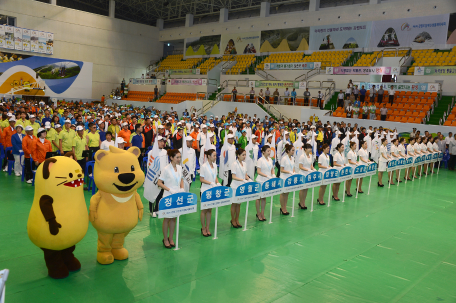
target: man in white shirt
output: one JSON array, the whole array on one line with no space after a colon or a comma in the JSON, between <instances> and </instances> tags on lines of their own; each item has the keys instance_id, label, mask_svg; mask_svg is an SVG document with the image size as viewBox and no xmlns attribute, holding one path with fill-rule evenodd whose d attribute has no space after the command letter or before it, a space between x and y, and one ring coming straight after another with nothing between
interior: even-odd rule
<instances>
[{"instance_id":1,"label":"man in white shirt","mask_svg":"<svg viewBox=\"0 0 456 303\"><path fill-rule=\"evenodd\" d=\"M200 148L204 145L206 141L207 131L207 126L204 124L201 125L201 131L203 132L198 133L197 140L199 143Z\"/></svg>"},{"instance_id":2,"label":"man in white shirt","mask_svg":"<svg viewBox=\"0 0 456 303\"><path fill-rule=\"evenodd\" d=\"M322 101L323 95L320 90L319 92L318 90L317 99L317 107L319 107L322 111L323 109L323 103Z\"/></svg>"},{"instance_id":3,"label":"man in white shirt","mask_svg":"<svg viewBox=\"0 0 456 303\"><path fill-rule=\"evenodd\" d=\"M114 143L115 143L112 139L112 133L108 131L107 133L106 131L106 140L101 143L100 148L102 150L109 151L109 146L115 146Z\"/></svg>"},{"instance_id":4,"label":"man in white shirt","mask_svg":"<svg viewBox=\"0 0 456 303\"><path fill-rule=\"evenodd\" d=\"M389 90L389 101L391 105L393 104L395 92L394 87L392 84Z\"/></svg>"},{"instance_id":5,"label":"man in white shirt","mask_svg":"<svg viewBox=\"0 0 456 303\"><path fill-rule=\"evenodd\" d=\"M451 141L454 140L453 135L453 134L451 131L449 134L445 139L445 144L447 145L447 149L448 148Z\"/></svg>"},{"instance_id":6,"label":"man in white shirt","mask_svg":"<svg viewBox=\"0 0 456 303\"><path fill-rule=\"evenodd\" d=\"M290 95L290 91L288 89L287 87L284 93L285 99L285 105L288 105L288 102L289 98L288 98Z\"/></svg>"},{"instance_id":7,"label":"man in white shirt","mask_svg":"<svg viewBox=\"0 0 456 303\"><path fill-rule=\"evenodd\" d=\"M265 98L268 103L270 99L270 97L271 91L270 93L269 87L267 87L265 93Z\"/></svg>"},{"instance_id":8,"label":"man in white shirt","mask_svg":"<svg viewBox=\"0 0 456 303\"><path fill-rule=\"evenodd\" d=\"M352 90L351 86L349 85L347 85L347 88L345 92L345 98L349 98L351 94Z\"/></svg>"},{"instance_id":9,"label":"man in white shirt","mask_svg":"<svg viewBox=\"0 0 456 303\"><path fill-rule=\"evenodd\" d=\"M254 102L255 95L255 91L253 87L252 87L249 93L250 95L250 102Z\"/></svg>"},{"instance_id":10,"label":"man in white shirt","mask_svg":"<svg viewBox=\"0 0 456 303\"><path fill-rule=\"evenodd\" d=\"M344 105L344 98L345 96L342 90L341 89L338 95L338 107L342 107L343 109Z\"/></svg>"}]
</instances>

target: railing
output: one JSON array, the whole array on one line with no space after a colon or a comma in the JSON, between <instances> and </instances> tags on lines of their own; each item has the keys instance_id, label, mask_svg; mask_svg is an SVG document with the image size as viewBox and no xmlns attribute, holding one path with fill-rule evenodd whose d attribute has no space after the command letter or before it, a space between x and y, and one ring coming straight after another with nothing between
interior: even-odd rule
<instances>
[{"instance_id":1,"label":"railing","mask_svg":"<svg viewBox=\"0 0 456 303\"><path fill-rule=\"evenodd\" d=\"M275 80L277 81L278 79L270 74L269 75L266 71L262 70L257 70L256 69L255 74L261 77L266 80L271 80L269 79Z\"/></svg>"},{"instance_id":2,"label":"railing","mask_svg":"<svg viewBox=\"0 0 456 303\"><path fill-rule=\"evenodd\" d=\"M196 100L207 100L207 92L197 92L197 95ZM204 96L203 99L200 99L199 96L202 95Z\"/></svg>"},{"instance_id":3,"label":"railing","mask_svg":"<svg viewBox=\"0 0 456 303\"><path fill-rule=\"evenodd\" d=\"M259 98L255 98L255 103L260 106L260 105L265 108L265 109L276 117L279 117L279 119L285 118L284 119L288 120L288 118L284 115L272 105L269 102L262 98L263 99L261 103L259 100Z\"/></svg>"},{"instance_id":4,"label":"railing","mask_svg":"<svg viewBox=\"0 0 456 303\"><path fill-rule=\"evenodd\" d=\"M304 74L296 78L295 77L295 81L306 81L310 78L319 74L324 70L320 68L316 68L308 71Z\"/></svg>"},{"instance_id":5,"label":"railing","mask_svg":"<svg viewBox=\"0 0 456 303\"><path fill-rule=\"evenodd\" d=\"M218 80L216 79L209 79L208 77L207 85L219 86L218 85Z\"/></svg>"},{"instance_id":6,"label":"railing","mask_svg":"<svg viewBox=\"0 0 456 303\"><path fill-rule=\"evenodd\" d=\"M412 48L410 47L400 47L402 48L398 48L397 52L401 49L405 49L407 50L406 54L402 57L401 58L399 62L399 66L401 67L405 66L407 59L411 56L412 50Z\"/></svg>"}]
</instances>

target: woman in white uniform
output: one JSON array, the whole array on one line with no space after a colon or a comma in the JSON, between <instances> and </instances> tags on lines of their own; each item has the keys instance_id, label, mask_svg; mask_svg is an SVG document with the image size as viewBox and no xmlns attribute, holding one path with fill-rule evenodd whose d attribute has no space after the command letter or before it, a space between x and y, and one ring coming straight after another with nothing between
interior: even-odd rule
<instances>
[{"instance_id":1,"label":"woman in white uniform","mask_svg":"<svg viewBox=\"0 0 456 303\"><path fill-rule=\"evenodd\" d=\"M382 181L383 171L384 173L387 169L387 163L390 158L388 154L387 147L387 143L388 143L386 138L382 138L384 139L381 139L381 145L379 151L380 156L379 157L378 176L378 186L380 187L384 187Z\"/></svg>"},{"instance_id":2,"label":"woman in white uniform","mask_svg":"<svg viewBox=\"0 0 456 303\"><path fill-rule=\"evenodd\" d=\"M363 141L360 149L358 153L359 155L359 160L360 164L367 165L371 164L373 162L369 161L368 143L367 141ZM358 193L365 193L362 191L362 187L363 179L365 178L360 178L357 189Z\"/></svg>"},{"instance_id":3,"label":"woman in white uniform","mask_svg":"<svg viewBox=\"0 0 456 303\"><path fill-rule=\"evenodd\" d=\"M433 140L432 145L433 153L439 152L440 150L439 151L439 146L438 144L440 140L439 137L434 137ZM438 164L438 162L434 162L433 164L432 162L432 168L431 172L432 174L434 173L434 169Z\"/></svg>"},{"instance_id":4,"label":"woman in white uniform","mask_svg":"<svg viewBox=\"0 0 456 303\"><path fill-rule=\"evenodd\" d=\"M405 145L404 147L405 138L400 138L398 142L397 151L399 158L406 158ZM396 171L396 182L402 182L400 179L400 169ZM405 175L406 177L407 173L405 173ZM404 178L405 180L405 176Z\"/></svg>"},{"instance_id":5,"label":"woman in white uniform","mask_svg":"<svg viewBox=\"0 0 456 303\"><path fill-rule=\"evenodd\" d=\"M421 138L417 136L415 144L413 145L415 154L415 156L422 156L421 147ZM421 165L417 167L415 167L415 169L417 172L415 173L415 177L421 177Z\"/></svg>"},{"instance_id":6,"label":"woman in white uniform","mask_svg":"<svg viewBox=\"0 0 456 303\"><path fill-rule=\"evenodd\" d=\"M414 157L416 156L414 147L415 141L416 143L415 138L410 138L409 145L408 143L407 150L407 156L411 156ZM407 177L408 182L413 180L411 179L413 176L415 171L415 167L413 166L408 169L406 169L404 179Z\"/></svg>"},{"instance_id":7,"label":"woman in white uniform","mask_svg":"<svg viewBox=\"0 0 456 303\"><path fill-rule=\"evenodd\" d=\"M399 157L398 148L398 142L399 142L397 138L391 140L391 144L390 151L389 155L391 160L397 160L401 157ZM388 181L389 183L391 179L391 185L395 185L393 182L394 176L394 172L396 172L396 181L398 178L399 174L398 170L396 170L394 171L388 172Z\"/></svg>"},{"instance_id":8,"label":"woman in white uniform","mask_svg":"<svg viewBox=\"0 0 456 303\"><path fill-rule=\"evenodd\" d=\"M427 147L428 139L429 138L425 137L426 136L422 137L422 141L420 145L422 154L427 156L427 155L429 152ZM422 174L427 175L427 172L428 164L423 164L422 167Z\"/></svg>"},{"instance_id":9,"label":"woman in white uniform","mask_svg":"<svg viewBox=\"0 0 456 303\"><path fill-rule=\"evenodd\" d=\"M305 144L304 149L304 153L300 156L299 161L299 165L300 173L309 173L317 170L313 167L312 146L309 144ZM307 196L308 189L304 189L299 192L299 197L300 201L298 205L299 205L300 209L304 210L308 208L305 205L306 196Z\"/></svg>"},{"instance_id":10,"label":"woman in white uniform","mask_svg":"<svg viewBox=\"0 0 456 303\"><path fill-rule=\"evenodd\" d=\"M321 153L318 159L318 165L319 171L321 171L324 175L324 171L330 168L331 168L330 163L330 159L328 154L330 149L328 144L324 143L326 144L323 144L321 149ZM319 189L319 197L317 201L319 205L325 205L324 200L324 195L327 185L321 185Z\"/></svg>"},{"instance_id":11,"label":"woman in white uniform","mask_svg":"<svg viewBox=\"0 0 456 303\"><path fill-rule=\"evenodd\" d=\"M341 168L345 166L345 162L344 151L345 148L343 143L339 143L336 147L336 153L333 160L334 162L334 167ZM332 197L335 201L340 201L339 197L338 199L338 194L340 186L340 182L338 183L334 183L332 187L333 192Z\"/></svg>"},{"instance_id":12,"label":"woman in white uniform","mask_svg":"<svg viewBox=\"0 0 456 303\"><path fill-rule=\"evenodd\" d=\"M357 162L357 158L358 156L356 152L357 144L356 142L350 142L350 150L347 155L348 164L353 168L353 170L360 164ZM350 190L353 179L354 178L347 180L346 181L346 190L345 194L349 197L352 197ZM356 181L355 179L355 183L356 185Z\"/></svg>"},{"instance_id":13,"label":"woman in white uniform","mask_svg":"<svg viewBox=\"0 0 456 303\"><path fill-rule=\"evenodd\" d=\"M256 182L259 182L261 184L271 178L275 178L274 167L272 159L270 157L271 153L271 149L269 145L264 145L261 150L262 156L257 162L256 167L257 165L257 177ZM256 208L257 212L256 216L259 221L267 221L264 214L266 203L266 198L261 198L256 201Z\"/></svg>"},{"instance_id":14,"label":"woman in white uniform","mask_svg":"<svg viewBox=\"0 0 456 303\"><path fill-rule=\"evenodd\" d=\"M168 164L162 172L157 183L158 187L162 188L164 190L163 194L163 198L176 193L183 191L184 187L184 183L182 171L182 167L178 164L181 163L181 153L176 149L166 151L170 159L170 164ZM175 246L173 241L173 237L175 229L176 221L176 217L172 218L164 218L162 227L163 235L163 245L167 248L171 248Z\"/></svg>"},{"instance_id":15,"label":"woman in white uniform","mask_svg":"<svg viewBox=\"0 0 456 303\"><path fill-rule=\"evenodd\" d=\"M231 167L232 181L230 187L235 191L237 187L243 184L243 183L252 182L252 181L249 177L246 172L246 165L244 161L246 156L245 149L240 148L236 151L237 161L233 162ZM240 228L243 226L239 224L240 207L240 203L231 203L231 226L234 228Z\"/></svg>"},{"instance_id":16,"label":"woman in white uniform","mask_svg":"<svg viewBox=\"0 0 456 303\"><path fill-rule=\"evenodd\" d=\"M200 197L203 192L211 188L216 186L220 186L219 182L217 178L217 168L216 161L217 155L215 149L212 149L205 152L207 161L208 162L204 163L200 170L200 178L201 184ZM203 236L207 237L211 236L209 229L210 224L211 220L211 209L206 209L202 210L200 216L202 228L201 229Z\"/></svg>"},{"instance_id":17,"label":"woman in white uniform","mask_svg":"<svg viewBox=\"0 0 456 303\"><path fill-rule=\"evenodd\" d=\"M293 156L295 152L295 150L294 146L290 144L286 144L284 148L284 154L281 159L280 164L280 178L284 180L285 180L289 177L295 173L294 166L294 161ZM290 193L282 193L280 196L280 202L281 206L280 210L280 214L287 215L289 215L289 212L287 212L287 208L288 194Z\"/></svg>"}]
</instances>

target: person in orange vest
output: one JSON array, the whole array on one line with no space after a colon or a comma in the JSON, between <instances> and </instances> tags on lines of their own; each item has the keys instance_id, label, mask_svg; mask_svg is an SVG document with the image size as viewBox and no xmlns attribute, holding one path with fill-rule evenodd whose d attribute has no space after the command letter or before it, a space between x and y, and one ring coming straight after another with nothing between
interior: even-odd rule
<instances>
[{"instance_id":1,"label":"person in orange vest","mask_svg":"<svg viewBox=\"0 0 456 303\"><path fill-rule=\"evenodd\" d=\"M25 131L27 135L23 138L22 143L22 149L24 153L24 170L25 176L24 176L27 183L32 184L33 182L33 175L32 171L35 167L34 163L32 163L31 159L33 159L33 155L34 151L33 150L35 147L35 142L37 139L33 134L33 129L34 128L29 125L25 127Z\"/></svg>"},{"instance_id":2,"label":"person in orange vest","mask_svg":"<svg viewBox=\"0 0 456 303\"><path fill-rule=\"evenodd\" d=\"M48 152L52 152L52 147L50 141L46 139L47 131L43 128L39 128L37 132L37 138L35 142L34 146L32 150L32 154L33 162L34 160L36 166L39 166L46 158L46 153Z\"/></svg>"},{"instance_id":3,"label":"person in orange vest","mask_svg":"<svg viewBox=\"0 0 456 303\"><path fill-rule=\"evenodd\" d=\"M129 147L130 145L130 140L131 132L129 129L128 124L127 122L124 122L120 125L122 126L122 130L117 134L118 136L123 138L125 143L124 146L125 147Z\"/></svg>"},{"instance_id":4,"label":"person in orange vest","mask_svg":"<svg viewBox=\"0 0 456 303\"><path fill-rule=\"evenodd\" d=\"M9 126L4 128L3 133L3 145L5 149L9 147L12 147L12 143L11 139L14 134L16 134L15 126L16 122L16 120L14 116L13 116L9 118ZM7 170L7 166L8 160L14 160L14 156L13 156L12 152L9 152L4 159L3 166L2 164L3 170L5 173Z\"/></svg>"}]
</instances>

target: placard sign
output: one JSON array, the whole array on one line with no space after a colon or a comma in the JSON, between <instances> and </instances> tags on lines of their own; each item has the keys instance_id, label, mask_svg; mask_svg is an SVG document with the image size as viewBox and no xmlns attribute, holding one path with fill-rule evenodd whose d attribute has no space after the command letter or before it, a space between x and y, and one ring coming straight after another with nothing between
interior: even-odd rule
<instances>
[{"instance_id":1,"label":"placard sign","mask_svg":"<svg viewBox=\"0 0 456 303\"><path fill-rule=\"evenodd\" d=\"M339 178L341 182L344 181L352 179L353 169L351 166L346 166L342 168L341 168L339 172Z\"/></svg>"},{"instance_id":2,"label":"placard sign","mask_svg":"<svg viewBox=\"0 0 456 303\"><path fill-rule=\"evenodd\" d=\"M396 168L397 169L402 169L405 165L405 160L406 162L405 158L399 158L395 161L397 161Z\"/></svg>"},{"instance_id":3,"label":"placard sign","mask_svg":"<svg viewBox=\"0 0 456 303\"><path fill-rule=\"evenodd\" d=\"M263 198L270 197L282 193L282 189L284 182L284 180L280 178L272 178L268 180L264 182L263 182L261 190L260 197Z\"/></svg>"},{"instance_id":4,"label":"placard sign","mask_svg":"<svg viewBox=\"0 0 456 303\"><path fill-rule=\"evenodd\" d=\"M422 164L421 161L421 156L416 156L414 159L413 167L414 166L420 166Z\"/></svg>"},{"instance_id":5,"label":"placard sign","mask_svg":"<svg viewBox=\"0 0 456 303\"><path fill-rule=\"evenodd\" d=\"M313 172L305 173L303 174L305 183L303 189L311 188L322 185L323 175L321 172L317 171L311 171Z\"/></svg>"},{"instance_id":6,"label":"placard sign","mask_svg":"<svg viewBox=\"0 0 456 303\"><path fill-rule=\"evenodd\" d=\"M353 175L354 178L362 178L366 176L367 170L368 169L367 165L360 164L362 165L359 165L354 168Z\"/></svg>"},{"instance_id":7,"label":"placard sign","mask_svg":"<svg viewBox=\"0 0 456 303\"><path fill-rule=\"evenodd\" d=\"M232 200L232 203L240 203L248 201L255 200L260 198L261 188L261 184L257 182L249 182L241 185L236 188L235 195Z\"/></svg>"},{"instance_id":8,"label":"placard sign","mask_svg":"<svg viewBox=\"0 0 456 303\"><path fill-rule=\"evenodd\" d=\"M433 154L429 153L425 155L425 161L426 165L427 163L431 163L432 161L432 155Z\"/></svg>"},{"instance_id":9,"label":"placard sign","mask_svg":"<svg viewBox=\"0 0 456 303\"><path fill-rule=\"evenodd\" d=\"M326 185L339 182L339 170L335 168L333 168L326 170L323 174L323 176L322 185Z\"/></svg>"},{"instance_id":10,"label":"placard sign","mask_svg":"<svg viewBox=\"0 0 456 303\"><path fill-rule=\"evenodd\" d=\"M440 151L438 161L442 161L443 159L443 153L441 152Z\"/></svg>"},{"instance_id":11,"label":"placard sign","mask_svg":"<svg viewBox=\"0 0 456 303\"><path fill-rule=\"evenodd\" d=\"M283 193L293 192L299 190L303 189L304 185L304 176L300 174L294 174L287 178L284 182L284 186L282 190Z\"/></svg>"},{"instance_id":12,"label":"placard sign","mask_svg":"<svg viewBox=\"0 0 456 303\"><path fill-rule=\"evenodd\" d=\"M372 176L376 174L378 168L378 164L374 162L370 164L369 165L367 169L366 176Z\"/></svg>"},{"instance_id":13,"label":"placard sign","mask_svg":"<svg viewBox=\"0 0 456 303\"><path fill-rule=\"evenodd\" d=\"M388 160L387 172L389 172L398 169L396 168L397 164L397 160L393 159L389 161Z\"/></svg>"},{"instance_id":14,"label":"placard sign","mask_svg":"<svg viewBox=\"0 0 456 303\"><path fill-rule=\"evenodd\" d=\"M201 196L201 210L224 206L232 204L233 190L231 187L221 186L215 186L203 192Z\"/></svg>"},{"instance_id":15,"label":"placard sign","mask_svg":"<svg viewBox=\"0 0 456 303\"><path fill-rule=\"evenodd\" d=\"M409 156L405 159L405 163L404 168L409 168L413 166L414 161L414 157L413 156Z\"/></svg>"},{"instance_id":16,"label":"placard sign","mask_svg":"<svg viewBox=\"0 0 456 303\"><path fill-rule=\"evenodd\" d=\"M436 152L432 154L432 161L430 162L437 162L439 158L439 152Z\"/></svg>"},{"instance_id":17,"label":"placard sign","mask_svg":"<svg viewBox=\"0 0 456 303\"><path fill-rule=\"evenodd\" d=\"M159 203L159 207L158 218L174 218L181 215L192 213L197 211L197 198L196 194L184 192L173 194L162 198Z\"/></svg>"}]
</instances>

